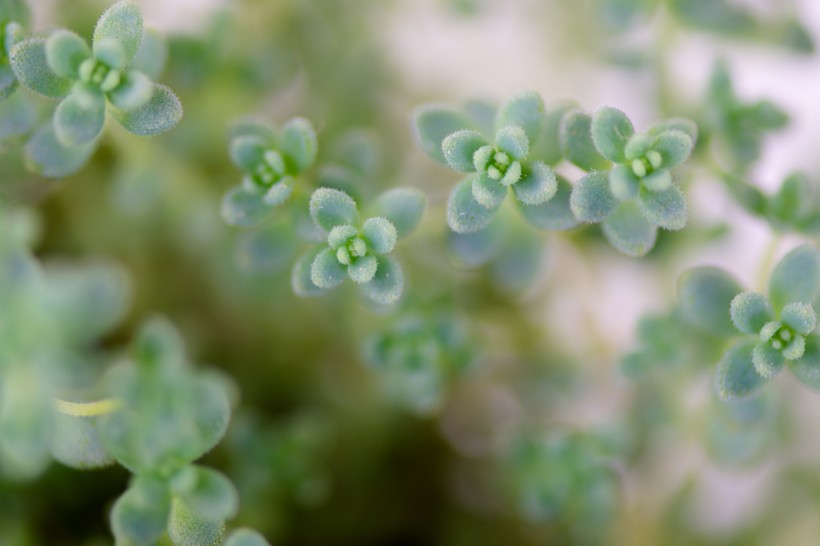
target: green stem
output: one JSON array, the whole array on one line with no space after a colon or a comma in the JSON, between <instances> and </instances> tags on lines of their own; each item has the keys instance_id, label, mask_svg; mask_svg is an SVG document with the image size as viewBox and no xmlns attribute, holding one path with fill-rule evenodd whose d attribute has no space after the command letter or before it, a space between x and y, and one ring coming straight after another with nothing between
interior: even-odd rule
<instances>
[{"instance_id":1,"label":"green stem","mask_svg":"<svg viewBox=\"0 0 820 546\"><path fill-rule=\"evenodd\" d=\"M58 399L54 399L54 404L57 411L66 415L77 417L91 417L104 415L118 410L123 405L121 400L110 398L89 402L71 402Z\"/></svg>"}]
</instances>

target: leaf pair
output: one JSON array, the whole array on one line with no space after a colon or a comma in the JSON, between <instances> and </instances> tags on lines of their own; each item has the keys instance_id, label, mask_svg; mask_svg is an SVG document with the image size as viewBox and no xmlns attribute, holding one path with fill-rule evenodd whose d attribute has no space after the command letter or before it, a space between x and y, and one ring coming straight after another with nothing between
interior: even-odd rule
<instances>
[{"instance_id":1,"label":"leaf pair","mask_svg":"<svg viewBox=\"0 0 820 546\"><path fill-rule=\"evenodd\" d=\"M327 246L317 246L299 259L295 265L292 276L292 287L298 295L315 295L336 287L347 277L354 281L367 298L377 303L387 305L397 302L403 291L403 273L399 264L390 254L399 238L407 235L415 229L420 221L426 205L426 198L416 190L405 188L397 188L383 193L376 201L374 209L375 215L360 223L359 212L355 202L350 196L339 190L328 188L320 188L313 193L310 202L310 213L315 224L327 237Z\"/></svg>"},{"instance_id":2,"label":"leaf pair","mask_svg":"<svg viewBox=\"0 0 820 546\"><path fill-rule=\"evenodd\" d=\"M643 133L636 133L631 122L622 111L605 106L591 117L579 110L568 112L562 123L561 138L566 157L580 167L593 170L574 184L569 206L578 220L589 223L603 223L604 234L613 246L631 256L643 256L654 246L658 227L677 231L686 225L688 214L685 198L681 190L673 185L671 169L683 163L692 152L696 136L696 126L688 120L674 119L656 123Z\"/></svg>"},{"instance_id":3,"label":"leaf pair","mask_svg":"<svg viewBox=\"0 0 820 546\"><path fill-rule=\"evenodd\" d=\"M317 152L316 132L308 120L296 117L288 121L280 131L258 124L246 124L238 127L230 144L230 154L233 161L244 173L242 183L227 192L222 201L222 218L230 225L240 227L253 227L269 219L274 208L283 203L290 197L298 177L314 164Z\"/></svg>"},{"instance_id":4,"label":"leaf pair","mask_svg":"<svg viewBox=\"0 0 820 546\"><path fill-rule=\"evenodd\" d=\"M755 393L766 381L787 366L799 381L815 389L820 388L820 337L816 333L816 307L820 301L820 253L812 245L803 245L786 254L773 271L769 285L769 298L753 292L745 292L731 276L717 268L697 268L684 274L679 283L679 295L682 311L692 324L719 337L737 339L719 362L716 378L719 394L724 399L741 398Z\"/></svg>"}]
</instances>

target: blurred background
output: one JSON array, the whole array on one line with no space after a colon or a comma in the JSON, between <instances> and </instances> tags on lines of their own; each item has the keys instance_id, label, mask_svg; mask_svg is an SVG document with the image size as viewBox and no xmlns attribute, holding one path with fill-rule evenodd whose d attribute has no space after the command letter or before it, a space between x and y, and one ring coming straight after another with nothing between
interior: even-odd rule
<instances>
[{"instance_id":1,"label":"blurred background","mask_svg":"<svg viewBox=\"0 0 820 546\"><path fill-rule=\"evenodd\" d=\"M725 406L713 396L712 377L721 347L682 326L672 311L678 274L693 265L721 265L750 287L759 286L774 258L817 236L746 211L729 174L772 195L794 170L818 180L820 66L813 44L820 31L820 6L812 0L138 0L147 23L167 35L169 58L162 80L179 94L186 112L178 128L156 139L133 139L112 124L90 163L71 178L50 181L26 172L14 137L0 145L0 191L6 201L36 208L42 227L35 251L40 260L115 261L127 271L132 297L126 318L93 352L99 371L124 346L147 315L162 313L180 327L194 361L223 370L241 394L227 437L204 461L228 474L240 488L241 509L235 524L255 526L275 545L815 544L820 531L820 446L814 439L820 408L816 394L782 376L749 405ZM475 99L497 103L524 88L537 89L550 107L569 99L590 112L605 104L625 110L639 129L662 117L690 117L699 123L700 146L681 178L690 201L691 222L683 232L664 232L650 255L640 261L617 254L593 226L564 232L534 232L510 214L478 260L466 260L445 224L444 203L458 177L425 156L414 143L409 119L413 108L428 101L456 105ZM319 163L300 186L303 198L338 166L358 159L357 199L367 200L387 188L405 184L423 189L430 204L421 228L397 250L406 269L407 293L399 308L388 314L364 305L347 286L319 299L299 299L290 290L290 266L305 246L288 214L257 231L240 231L223 224L218 209L223 192L242 178L227 156L232 123L249 116L280 124L296 114L312 120L319 133ZM130 476L120 467L84 473L54 464L35 481L0 478L0 545L111 545L107 513ZM31 1L37 28L61 25L88 37L108 2L102 0ZM385 364L378 347L393 346L410 364ZM573 181L579 172L562 164L558 170ZM45 118L52 105L36 103Z\"/></svg>"}]
</instances>

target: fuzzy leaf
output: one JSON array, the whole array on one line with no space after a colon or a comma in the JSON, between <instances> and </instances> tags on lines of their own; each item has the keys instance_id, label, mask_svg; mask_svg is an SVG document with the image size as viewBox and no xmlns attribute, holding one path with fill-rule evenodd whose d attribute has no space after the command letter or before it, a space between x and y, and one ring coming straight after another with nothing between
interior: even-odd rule
<instances>
[{"instance_id":1,"label":"fuzzy leaf","mask_svg":"<svg viewBox=\"0 0 820 546\"><path fill-rule=\"evenodd\" d=\"M302 255L294 264L291 275L291 286L293 291L297 296L304 297L310 297L317 296L325 292L325 289L319 287L314 284L312 280L312 265L317 255L327 249L323 246L317 246Z\"/></svg>"},{"instance_id":2,"label":"fuzzy leaf","mask_svg":"<svg viewBox=\"0 0 820 546\"><path fill-rule=\"evenodd\" d=\"M566 113L562 119L560 132L561 148L563 156L572 163L587 171L604 170L610 168L610 162L600 155L594 145L591 134L591 125L592 121L589 115L578 109L574 109Z\"/></svg>"},{"instance_id":3,"label":"fuzzy leaf","mask_svg":"<svg viewBox=\"0 0 820 546\"><path fill-rule=\"evenodd\" d=\"M39 129L27 143L25 147L26 161L31 170L47 178L55 178L68 176L80 170L85 164L95 150L96 142L77 147L66 147L58 140L52 123L48 123Z\"/></svg>"},{"instance_id":4,"label":"fuzzy leaf","mask_svg":"<svg viewBox=\"0 0 820 546\"><path fill-rule=\"evenodd\" d=\"M106 40L95 41L93 47L94 57L108 66L115 69L120 70L124 69L128 64L128 57L123 45L114 39L104 39Z\"/></svg>"},{"instance_id":5,"label":"fuzzy leaf","mask_svg":"<svg viewBox=\"0 0 820 546\"><path fill-rule=\"evenodd\" d=\"M347 267L348 276L357 284L362 285L371 281L377 272L378 266L378 261L376 256L368 254L368 255L358 258Z\"/></svg>"},{"instance_id":6,"label":"fuzzy leaf","mask_svg":"<svg viewBox=\"0 0 820 546\"><path fill-rule=\"evenodd\" d=\"M239 500L238 492L232 482L220 472L196 465L188 465L174 475L170 482L171 489L174 495L180 499L194 512L205 519L220 520L232 518L238 510Z\"/></svg>"},{"instance_id":7,"label":"fuzzy leaf","mask_svg":"<svg viewBox=\"0 0 820 546\"><path fill-rule=\"evenodd\" d=\"M370 282L359 285L362 292L367 298L379 304L386 305L390 305L398 301L402 296L404 285L403 272L398 262L392 256L379 256L377 269L375 275Z\"/></svg>"},{"instance_id":8,"label":"fuzzy leaf","mask_svg":"<svg viewBox=\"0 0 820 546\"><path fill-rule=\"evenodd\" d=\"M164 35L155 29L145 29L139 49L131 65L132 69L142 72L151 79L155 80L161 76L168 58L168 46L167 41Z\"/></svg>"},{"instance_id":9,"label":"fuzzy leaf","mask_svg":"<svg viewBox=\"0 0 820 546\"><path fill-rule=\"evenodd\" d=\"M716 267L698 267L684 272L678 279L678 296L682 312L687 321L700 330L716 336L729 336L736 335L736 330L730 316L730 308L732 300L742 291L740 284L726 272Z\"/></svg>"},{"instance_id":10,"label":"fuzzy leaf","mask_svg":"<svg viewBox=\"0 0 820 546\"><path fill-rule=\"evenodd\" d=\"M672 186L662 191L653 191L642 188L639 194L638 203L642 214L654 225L669 230L679 230L685 227L688 219L688 211L685 197L680 189L676 186Z\"/></svg>"},{"instance_id":11,"label":"fuzzy leaf","mask_svg":"<svg viewBox=\"0 0 820 546\"><path fill-rule=\"evenodd\" d=\"M8 97L12 96L13 92L17 89L18 85L17 79L10 64L5 61L0 61L0 103L4 102Z\"/></svg>"},{"instance_id":12,"label":"fuzzy leaf","mask_svg":"<svg viewBox=\"0 0 820 546\"><path fill-rule=\"evenodd\" d=\"M662 161L658 169L669 169L680 165L688 158L693 149L694 143L688 134L675 130L671 130L660 133L651 148L661 154Z\"/></svg>"},{"instance_id":13,"label":"fuzzy leaf","mask_svg":"<svg viewBox=\"0 0 820 546\"><path fill-rule=\"evenodd\" d=\"M318 226L328 232L337 225L356 225L358 221L358 212L355 201L347 194L339 190L328 188L319 188L312 193L309 206L311 217Z\"/></svg>"},{"instance_id":14,"label":"fuzzy leaf","mask_svg":"<svg viewBox=\"0 0 820 546\"><path fill-rule=\"evenodd\" d=\"M183 116L183 108L178 98L169 87L161 84L154 84L154 89L150 100L141 106L126 112L115 110L113 115L128 132L139 136L154 136L165 132L176 126Z\"/></svg>"},{"instance_id":15,"label":"fuzzy leaf","mask_svg":"<svg viewBox=\"0 0 820 546\"><path fill-rule=\"evenodd\" d=\"M108 93L108 97L112 104L118 109L124 112L130 111L140 107L148 103L151 99L154 92L154 83L145 74L133 70L126 73L124 81L116 88L112 91Z\"/></svg>"},{"instance_id":16,"label":"fuzzy leaf","mask_svg":"<svg viewBox=\"0 0 820 546\"><path fill-rule=\"evenodd\" d=\"M641 185L641 181L634 173L631 167L621 164L614 166L609 173L609 188L613 195L620 201L624 201L634 199L638 196Z\"/></svg>"},{"instance_id":17,"label":"fuzzy leaf","mask_svg":"<svg viewBox=\"0 0 820 546\"><path fill-rule=\"evenodd\" d=\"M292 193L296 181L291 177L287 176L270 187L264 194L263 200L267 206L274 207L280 205L288 199Z\"/></svg>"},{"instance_id":18,"label":"fuzzy leaf","mask_svg":"<svg viewBox=\"0 0 820 546\"><path fill-rule=\"evenodd\" d=\"M805 350L803 356L795 360L789 360L786 364L797 379L805 385L813 389L820 390L820 338L817 336L807 336Z\"/></svg>"},{"instance_id":19,"label":"fuzzy leaf","mask_svg":"<svg viewBox=\"0 0 820 546\"><path fill-rule=\"evenodd\" d=\"M369 248L379 254L386 254L392 251L396 243L398 236L395 226L388 220L382 217L374 217L365 221L362 228L362 235L366 238Z\"/></svg>"},{"instance_id":20,"label":"fuzzy leaf","mask_svg":"<svg viewBox=\"0 0 820 546\"><path fill-rule=\"evenodd\" d=\"M526 134L522 128L517 126L507 126L499 129L496 134L495 139L498 148L509 154L516 160L522 160L529 154L529 141Z\"/></svg>"},{"instance_id":21,"label":"fuzzy leaf","mask_svg":"<svg viewBox=\"0 0 820 546\"><path fill-rule=\"evenodd\" d=\"M224 531L224 521L210 519L198 513L178 497L174 497L171 504L171 510L168 525L168 534L175 546L217 546L221 541Z\"/></svg>"},{"instance_id":22,"label":"fuzzy leaf","mask_svg":"<svg viewBox=\"0 0 820 546\"><path fill-rule=\"evenodd\" d=\"M269 542L260 534L253 530L246 528L240 528L235 530L228 536L223 545L224 546L270 546Z\"/></svg>"},{"instance_id":23,"label":"fuzzy leaf","mask_svg":"<svg viewBox=\"0 0 820 546\"><path fill-rule=\"evenodd\" d=\"M70 93L73 82L68 79L62 78L53 72L48 65L44 38L31 38L20 42L13 47L10 56L11 65L18 80L24 86L37 93L50 98L63 98Z\"/></svg>"},{"instance_id":24,"label":"fuzzy leaf","mask_svg":"<svg viewBox=\"0 0 820 546\"><path fill-rule=\"evenodd\" d=\"M449 231L447 235L448 244L451 251L457 259L460 265L470 268L482 266L497 255L504 240L505 231L501 227L498 219L485 229L476 232L464 234Z\"/></svg>"},{"instance_id":25,"label":"fuzzy leaf","mask_svg":"<svg viewBox=\"0 0 820 546\"><path fill-rule=\"evenodd\" d=\"M611 192L607 172L594 171L587 174L578 181L573 188L570 199L570 208L577 219L583 222L592 223L602 222L612 214L618 206L618 202Z\"/></svg>"},{"instance_id":26,"label":"fuzzy leaf","mask_svg":"<svg viewBox=\"0 0 820 546\"><path fill-rule=\"evenodd\" d=\"M497 130L510 126L520 127L524 132L529 143L535 143L543 129L545 118L545 106L539 93L533 90L526 90L518 93L501 106L497 114L495 126Z\"/></svg>"},{"instance_id":27,"label":"fuzzy leaf","mask_svg":"<svg viewBox=\"0 0 820 546\"><path fill-rule=\"evenodd\" d=\"M447 164L442 147L443 140L449 135L458 131L471 128L472 124L464 115L450 108L439 106L424 106L415 110L413 114L413 126L415 139L420 148L429 156L443 164Z\"/></svg>"},{"instance_id":28,"label":"fuzzy leaf","mask_svg":"<svg viewBox=\"0 0 820 546\"><path fill-rule=\"evenodd\" d=\"M269 147L266 141L254 135L241 135L232 139L230 145L230 156L235 165L244 171L251 172L264 160L264 155Z\"/></svg>"},{"instance_id":29,"label":"fuzzy leaf","mask_svg":"<svg viewBox=\"0 0 820 546\"><path fill-rule=\"evenodd\" d=\"M781 321L799 334L807 335L816 329L817 322L817 316L811 304L797 302L793 302L784 306L781 312Z\"/></svg>"},{"instance_id":30,"label":"fuzzy leaf","mask_svg":"<svg viewBox=\"0 0 820 546\"><path fill-rule=\"evenodd\" d=\"M603 222L603 232L609 242L620 251L630 256L637 257L645 256L653 247L657 236L657 228L643 216L639 207L634 201L625 201Z\"/></svg>"},{"instance_id":31,"label":"fuzzy leaf","mask_svg":"<svg viewBox=\"0 0 820 546\"><path fill-rule=\"evenodd\" d=\"M325 248L315 256L310 269L310 279L313 285L323 289L329 289L334 288L343 282L346 275L346 270L336 257L336 253L331 248Z\"/></svg>"},{"instance_id":32,"label":"fuzzy leaf","mask_svg":"<svg viewBox=\"0 0 820 546\"><path fill-rule=\"evenodd\" d=\"M508 191L508 187L502 184L497 180L490 177L485 173L480 173L474 179L472 186L472 193L473 199L481 205L491 210L497 209L501 204L507 195Z\"/></svg>"},{"instance_id":33,"label":"fuzzy leaf","mask_svg":"<svg viewBox=\"0 0 820 546\"><path fill-rule=\"evenodd\" d=\"M111 513L111 527L118 544L135 544L139 545L152 544L159 540L165 530L170 512L170 496L164 483L155 478L144 476L140 476L135 478L126 492L115 503Z\"/></svg>"},{"instance_id":34,"label":"fuzzy leaf","mask_svg":"<svg viewBox=\"0 0 820 546\"><path fill-rule=\"evenodd\" d=\"M517 200L516 202L523 217L529 224L538 229L554 231L568 230L575 227L579 224L570 207L570 202L572 187L563 177L557 176L556 193L549 201L535 205L526 205Z\"/></svg>"},{"instance_id":35,"label":"fuzzy leaf","mask_svg":"<svg viewBox=\"0 0 820 546\"><path fill-rule=\"evenodd\" d=\"M473 196L473 182L477 177L471 176L461 181L450 194L447 206L447 223L452 230L458 233L472 233L487 227L495 216L497 209L490 209L477 202Z\"/></svg>"},{"instance_id":36,"label":"fuzzy leaf","mask_svg":"<svg viewBox=\"0 0 820 546\"><path fill-rule=\"evenodd\" d=\"M58 77L74 80L79 79L79 66L85 60L91 57L91 51L86 42L79 35L67 30L57 30L47 38L45 45L46 59L49 67Z\"/></svg>"},{"instance_id":37,"label":"fuzzy leaf","mask_svg":"<svg viewBox=\"0 0 820 546\"><path fill-rule=\"evenodd\" d=\"M473 130L461 130L447 136L442 142L442 150L446 161L449 166L455 170L462 172L474 172L476 169L473 158L476 151L480 148L488 144L481 134Z\"/></svg>"},{"instance_id":38,"label":"fuzzy leaf","mask_svg":"<svg viewBox=\"0 0 820 546\"><path fill-rule=\"evenodd\" d=\"M593 143L600 154L614 163L624 163L626 159L624 151L627 142L634 133L634 126L626 114L615 108L605 107L596 111L593 116L590 130Z\"/></svg>"},{"instance_id":39,"label":"fuzzy leaf","mask_svg":"<svg viewBox=\"0 0 820 546\"><path fill-rule=\"evenodd\" d=\"M374 215L387 218L395 227L399 238L405 237L414 231L420 222L426 208L427 198L421 191L413 188L396 188L385 191L377 198L373 208Z\"/></svg>"},{"instance_id":40,"label":"fuzzy leaf","mask_svg":"<svg viewBox=\"0 0 820 546\"><path fill-rule=\"evenodd\" d=\"M680 131L688 135L693 143L697 142L698 128L694 122L685 118L670 118L670 119L659 121L654 123L648 128L647 133L655 136L668 131Z\"/></svg>"},{"instance_id":41,"label":"fuzzy leaf","mask_svg":"<svg viewBox=\"0 0 820 546\"><path fill-rule=\"evenodd\" d=\"M93 35L93 49L96 57L101 43L110 40L117 42L125 52L126 62L129 62L136 56L143 38L143 19L138 6L133 0L123 0L111 6L102 14L96 25Z\"/></svg>"},{"instance_id":42,"label":"fuzzy leaf","mask_svg":"<svg viewBox=\"0 0 820 546\"><path fill-rule=\"evenodd\" d=\"M764 379L768 379L773 377L782 370L785 364L785 360L782 352L776 349L766 342L758 342L755 346L752 353L752 359L755 371Z\"/></svg>"},{"instance_id":43,"label":"fuzzy leaf","mask_svg":"<svg viewBox=\"0 0 820 546\"><path fill-rule=\"evenodd\" d=\"M223 198L221 205L221 215L223 220L229 225L237 227L246 228L257 226L269 218L271 214L271 207L264 202L261 194L251 191L240 185L233 188L228 191Z\"/></svg>"},{"instance_id":44,"label":"fuzzy leaf","mask_svg":"<svg viewBox=\"0 0 820 546\"><path fill-rule=\"evenodd\" d=\"M105 119L105 101L102 94L94 95L88 95L82 92L75 91L59 104L54 115L54 127L57 138L65 147L76 147L88 144L97 139L102 130Z\"/></svg>"},{"instance_id":45,"label":"fuzzy leaf","mask_svg":"<svg viewBox=\"0 0 820 546\"><path fill-rule=\"evenodd\" d=\"M773 320L774 316L770 305L768 301L765 297L757 293L748 291L740 293L732 299L730 306L730 316L733 323L740 332L748 334L758 334L765 324Z\"/></svg>"},{"instance_id":46,"label":"fuzzy leaf","mask_svg":"<svg viewBox=\"0 0 820 546\"><path fill-rule=\"evenodd\" d=\"M24 93L14 93L7 99L0 101L0 140L20 136L30 131L34 125L36 121L37 112L35 107Z\"/></svg>"},{"instance_id":47,"label":"fuzzy leaf","mask_svg":"<svg viewBox=\"0 0 820 546\"><path fill-rule=\"evenodd\" d=\"M773 270L769 284L769 296L774 309L782 309L786 304L791 302L814 303L820 294L820 253L812 244L804 244L787 253L778 263Z\"/></svg>"},{"instance_id":48,"label":"fuzzy leaf","mask_svg":"<svg viewBox=\"0 0 820 546\"><path fill-rule=\"evenodd\" d=\"M536 161L528 164L528 171L524 173L524 177L512 186L515 195L518 201L527 205L536 205L544 203L552 199L556 192L558 187L556 175L552 168L540 161Z\"/></svg>"},{"instance_id":49,"label":"fuzzy leaf","mask_svg":"<svg viewBox=\"0 0 820 546\"><path fill-rule=\"evenodd\" d=\"M723 400L729 400L747 397L755 393L766 381L763 377L758 374L752 360L752 353L757 342L749 339L736 342L724 355L718 364L716 375L716 382L719 395Z\"/></svg>"},{"instance_id":50,"label":"fuzzy leaf","mask_svg":"<svg viewBox=\"0 0 820 546\"><path fill-rule=\"evenodd\" d=\"M281 148L284 154L294 163L297 172L302 172L308 168L314 163L317 152L317 139L315 131L313 127L309 121L303 118L294 118L283 127L281 139Z\"/></svg>"},{"instance_id":51,"label":"fuzzy leaf","mask_svg":"<svg viewBox=\"0 0 820 546\"><path fill-rule=\"evenodd\" d=\"M54 459L69 467L80 469L92 469L111 465L114 461L105 448L94 423L94 419L57 414L55 417L52 432L50 450Z\"/></svg>"}]
</instances>

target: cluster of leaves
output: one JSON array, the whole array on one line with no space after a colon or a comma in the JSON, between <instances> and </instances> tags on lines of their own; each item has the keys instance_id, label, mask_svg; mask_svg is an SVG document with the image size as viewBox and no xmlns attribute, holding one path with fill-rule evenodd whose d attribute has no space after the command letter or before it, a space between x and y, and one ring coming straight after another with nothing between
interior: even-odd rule
<instances>
[{"instance_id":1,"label":"cluster of leaves","mask_svg":"<svg viewBox=\"0 0 820 546\"><path fill-rule=\"evenodd\" d=\"M697 128L690 120L672 119L654 124L645 132L638 134L624 113L614 108L602 108L592 116L568 105L558 105L548 112L537 92L525 91L513 97L495 113L492 108L469 105L464 112L437 106L422 107L416 112L414 120L418 144L428 155L458 171L472 173L459 183L451 194L448 204L448 224L455 233L466 234L480 232L491 224L509 189L524 219L537 229L566 230L583 223L603 223L604 234L615 248L630 256L642 256L654 247L658 227L677 231L685 226L688 214L684 194L673 182L672 169L682 164L690 156L696 140ZM563 159L589 172L572 186L551 168ZM494 144L485 136L491 127L495 130Z\"/></svg>"},{"instance_id":2,"label":"cluster of leaves","mask_svg":"<svg viewBox=\"0 0 820 546\"><path fill-rule=\"evenodd\" d=\"M696 268L683 274L679 283L679 294L681 309L694 326L733 342L718 364L716 382L719 394L723 399L742 398L754 394L768 380L787 367L800 382L812 388L820 388L820 338L815 334L817 318L815 310L820 300L820 253L812 245L803 245L786 254L773 270L768 286L768 298L756 292L743 291L741 285L729 274L719 269L710 267Z\"/></svg>"},{"instance_id":3,"label":"cluster of leaves","mask_svg":"<svg viewBox=\"0 0 820 546\"><path fill-rule=\"evenodd\" d=\"M39 95L60 101L51 120L36 130L26 144L25 151L28 163L33 170L47 177L62 177L77 171L88 161L97 145L108 113L128 132L141 136L157 135L174 127L182 117L182 107L178 98L168 87L152 81L161 72L165 61L164 42L158 34L144 31L142 16L134 0L124 0L113 5L102 14L95 28L91 47L83 38L68 30L58 29L23 37L22 24L28 24L27 10L21 0L8 0L0 4L0 21L4 21L4 56L0 58L0 67L7 66L3 71L3 98L7 97L18 83ZM11 117L3 122L14 126L14 134L26 133L35 120L28 107L22 106L19 97L16 108L4 110L3 114ZM21 118L21 107L26 114Z\"/></svg>"},{"instance_id":4,"label":"cluster of leaves","mask_svg":"<svg viewBox=\"0 0 820 546\"><path fill-rule=\"evenodd\" d=\"M472 366L477 356L477 347L465 321L457 317L440 314L408 313L396 317L386 329L373 335L365 343L365 358L377 372L384 387L390 397L419 415L429 415L439 412L450 384Z\"/></svg>"}]
</instances>

